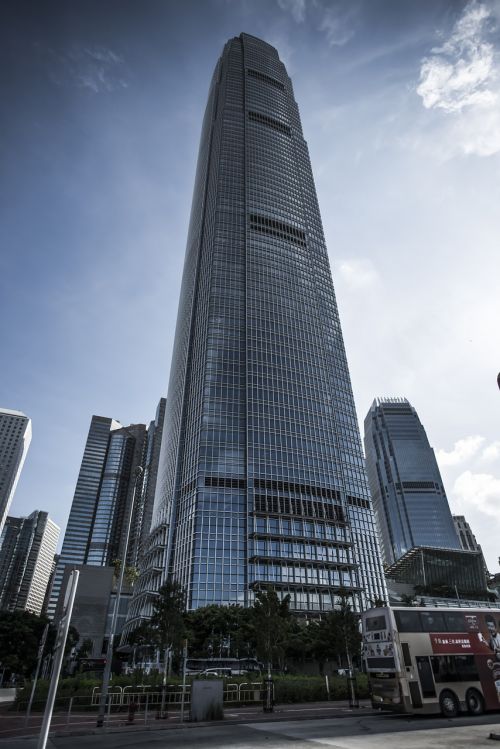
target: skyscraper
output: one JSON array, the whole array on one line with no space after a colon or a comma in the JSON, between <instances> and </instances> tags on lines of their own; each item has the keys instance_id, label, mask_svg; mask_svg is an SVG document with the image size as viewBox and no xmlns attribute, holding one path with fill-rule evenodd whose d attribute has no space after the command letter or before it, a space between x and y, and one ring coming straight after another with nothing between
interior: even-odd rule
<instances>
[{"instance_id":1,"label":"skyscraper","mask_svg":"<svg viewBox=\"0 0 500 749\"><path fill-rule=\"evenodd\" d=\"M163 434L166 399L161 397L157 410L155 418L149 425L144 462L144 476L141 501L137 513L133 536L136 540L131 545L136 555L132 562L139 569L139 575L134 586L132 599L128 607L127 620L123 633L124 640L128 633L136 629L144 619L143 612L150 608L154 595L152 591L153 587L151 580L156 578L162 547L158 548L156 544L150 544L149 539L152 520L153 506L157 480L159 460ZM160 529L160 536L165 533ZM158 531L154 537L158 538Z\"/></svg>"},{"instance_id":2,"label":"skyscraper","mask_svg":"<svg viewBox=\"0 0 500 749\"><path fill-rule=\"evenodd\" d=\"M290 593L292 610L317 613L333 608L339 588L347 588L357 608L364 597L384 596L384 583L348 368L309 157L290 80L275 48L256 38L244 33L228 42L213 74L202 130L172 362L149 555L149 584L157 589L169 573L186 588L188 609L212 603L249 605L256 591L271 583L281 596Z\"/></svg>"},{"instance_id":3,"label":"skyscraper","mask_svg":"<svg viewBox=\"0 0 500 749\"><path fill-rule=\"evenodd\" d=\"M146 425L132 425L124 428L119 422L107 417L93 416L91 422L60 556L56 565L48 609L49 616L54 617L65 567L85 564L99 566L111 566L116 559L123 559L125 524L134 490L134 469L143 462L146 439ZM137 557L133 542L128 549L127 564ZM140 511L140 503L136 503L134 512L136 516Z\"/></svg>"},{"instance_id":4,"label":"skyscraper","mask_svg":"<svg viewBox=\"0 0 500 749\"><path fill-rule=\"evenodd\" d=\"M481 547L478 543L475 536L472 532L472 530L469 524L463 515L453 515L452 517L457 535L459 539L461 548L470 551L482 551Z\"/></svg>"},{"instance_id":5,"label":"skyscraper","mask_svg":"<svg viewBox=\"0 0 500 749\"><path fill-rule=\"evenodd\" d=\"M374 400L365 420L365 448L368 476L381 537L384 561L390 565L413 547L422 546L459 549L460 545L455 528L435 455L416 411L405 398L384 398Z\"/></svg>"},{"instance_id":6,"label":"skyscraper","mask_svg":"<svg viewBox=\"0 0 500 749\"><path fill-rule=\"evenodd\" d=\"M0 534L1 534L30 444L32 435L31 420L21 412L8 409L0 408Z\"/></svg>"},{"instance_id":7,"label":"skyscraper","mask_svg":"<svg viewBox=\"0 0 500 749\"><path fill-rule=\"evenodd\" d=\"M59 527L49 518L47 513L42 511L34 511L27 518L7 517L0 539L0 609L9 611L26 610L41 615L44 601L52 570L53 561L60 531Z\"/></svg>"}]
</instances>

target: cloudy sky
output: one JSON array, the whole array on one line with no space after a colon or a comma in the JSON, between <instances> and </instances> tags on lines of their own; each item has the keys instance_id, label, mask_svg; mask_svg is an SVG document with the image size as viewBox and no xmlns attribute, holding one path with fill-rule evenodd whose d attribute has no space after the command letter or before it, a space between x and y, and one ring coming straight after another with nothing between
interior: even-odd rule
<instances>
[{"instance_id":1,"label":"cloudy sky","mask_svg":"<svg viewBox=\"0 0 500 749\"><path fill-rule=\"evenodd\" d=\"M31 2L2 2L0 32L0 76L2 92L0 137L0 406L22 410L33 419L33 442L10 513L25 514L36 508L47 509L58 524L65 527L91 414L109 415L125 423L150 421L159 398L166 391L201 120L213 68L226 40L244 30L276 45L293 81L311 154L361 424L374 396L405 396L415 405L437 454L453 512L465 514L484 549L491 571L498 571L500 527L500 395L495 382L499 368L500 256L500 2L496 0L189 0L91 0Z\"/></svg>"}]
</instances>

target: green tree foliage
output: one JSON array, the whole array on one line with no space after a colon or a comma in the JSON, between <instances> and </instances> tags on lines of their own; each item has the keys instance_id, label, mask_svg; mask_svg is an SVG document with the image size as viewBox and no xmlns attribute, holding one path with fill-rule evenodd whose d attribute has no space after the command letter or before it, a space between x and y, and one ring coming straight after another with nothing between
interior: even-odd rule
<instances>
[{"instance_id":1,"label":"green tree foliage","mask_svg":"<svg viewBox=\"0 0 500 749\"><path fill-rule=\"evenodd\" d=\"M7 612L0 612L0 662L3 668L8 669L13 673L27 677L35 670L39 644L45 627L48 621L45 617L40 617L34 614L23 611Z\"/></svg>"},{"instance_id":2,"label":"green tree foliage","mask_svg":"<svg viewBox=\"0 0 500 749\"><path fill-rule=\"evenodd\" d=\"M253 655L255 648L255 632L251 610L238 606L224 606L211 605L186 613L185 617L190 656L195 657L232 657L239 658Z\"/></svg>"},{"instance_id":3,"label":"green tree foliage","mask_svg":"<svg viewBox=\"0 0 500 749\"><path fill-rule=\"evenodd\" d=\"M292 659L298 662L302 662L309 658L314 656L314 652L316 644L318 624L316 621L309 621L292 616L289 621L288 628L285 653L287 659Z\"/></svg>"},{"instance_id":4,"label":"green tree foliage","mask_svg":"<svg viewBox=\"0 0 500 749\"><path fill-rule=\"evenodd\" d=\"M253 609L253 615L257 645L256 649L259 659L268 664L277 665L283 671L287 643L291 619L289 608L290 595L285 596L281 601L273 589L269 587L256 593Z\"/></svg>"},{"instance_id":5,"label":"green tree foliage","mask_svg":"<svg viewBox=\"0 0 500 749\"><path fill-rule=\"evenodd\" d=\"M49 622L48 618L24 611L9 612L3 611L0 614L0 661L1 667L23 677L28 677L35 671L39 646L45 627ZM65 654L69 654L72 648L78 643L79 637L76 627L70 626L66 643ZM56 637L56 629L51 623L45 645L44 654L48 653L54 648Z\"/></svg>"},{"instance_id":6,"label":"green tree foliage","mask_svg":"<svg viewBox=\"0 0 500 749\"><path fill-rule=\"evenodd\" d=\"M185 591L179 583L169 581L161 587L153 604L153 614L150 622L151 644L157 645L162 650L169 649L179 651L186 631L184 618L185 604Z\"/></svg>"},{"instance_id":7,"label":"green tree foliage","mask_svg":"<svg viewBox=\"0 0 500 749\"><path fill-rule=\"evenodd\" d=\"M361 643L361 635L359 631L359 619L353 612L346 592L340 591L340 605L339 609L327 613L324 617L316 626L316 633L313 651L318 661L323 664L326 659L337 659L340 665L350 666L351 658L359 655Z\"/></svg>"},{"instance_id":8,"label":"green tree foliage","mask_svg":"<svg viewBox=\"0 0 500 749\"><path fill-rule=\"evenodd\" d=\"M133 566L126 566L124 573L124 578L127 583L132 587L133 587L139 575L138 569ZM112 565L114 568L114 575L115 581L118 581L121 569L122 562L119 558L112 561Z\"/></svg>"}]
</instances>

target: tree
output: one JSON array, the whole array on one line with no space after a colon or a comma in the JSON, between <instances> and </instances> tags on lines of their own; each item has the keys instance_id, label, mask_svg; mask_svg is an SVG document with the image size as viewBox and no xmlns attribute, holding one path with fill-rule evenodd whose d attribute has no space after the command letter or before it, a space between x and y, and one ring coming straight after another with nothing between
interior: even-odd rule
<instances>
[{"instance_id":1,"label":"tree","mask_svg":"<svg viewBox=\"0 0 500 749\"><path fill-rule=\"evenodd\" d=\"M180 583L169 581L158 590L158 595L153 604L153 613L150 623L150 629L153 643L163 650L178 651L185 636L186 629L184 620L185 600L185 592Z\"/></svg>"},{"instance_id":2,"label":"tree","mask_svg":"<svg viewBox=\"0 0 500 749\"><path fill-rule=\"evenodd\" d=\"M361 635L359 631L359 618L353 613L346 590L339 591L340 599L339 608L326 614L319 624L316 631L316 639L314 650L316 656L321 666L327 658L336 658L341 666L345 661L348 668L352 668L352 656L356 656L360 653Z\"/></svg>"},{"instance_id":3,"label":"tree","mask_svg":"<svg viewBox=\"0 0 500 749\"><path fill-rule=\"evenodd\" d=\"M46 616L41 616L25 611L17 611L11 612L1 611L0 616L0 663L2 668L16 674L27 678L35 671L38 651L43 632L49 621ZM65 648L65 654L69 653L74 646L78 643L79 635L75 627L70 626ZM57 633L55 626L51 623L45 645L44 653L49 653L54 647Z\"/></svg>"},{"instance_id":4,"label":"tree","mask_svg":"<svg viewBox=\"0 0 500 749\"><path fill-rule=\"evenodd\" d=\"M25 611L8 612L4 611L0 613L0 661L2 668L14 674L29 677L36 667L37 655L39 644L48 619Z\"/></svg>"},{"instance_id":5,"label":"tree","mask_svg":"<svg viewBox=\"0 0 500 749\"><path fill-rule=\"evenodd\" d=\"M186 613L185 617L190 653L193 657L228 657L239 658L252 656L254 652L255 632L252 615L252 610L235 605L226 606L210 605Z\"/></svg>"},{"instance_id":6,"label":"tree","mask_svg":"<svg viewBox=\"0 0 500 749\"><path fill-rule=\"evenodd\" d=\"M133 587L139 576L138 569L134 566L125 566L124 577L128 584ZM122 562L121 559L116 559L111 563L114 568L114 573L115 583L118 579L120 574Z\"/></svg>"},{"instance_id":7,"label":"tree","mask_svg":"<svg viewBox=\"0 0 500 749\"><path fill-rule=\"evenodd\" d=\"M318 627L318 622L313 620L307 620L292 616L290 619L287 639L285 647L285 652L286 658L290 658L296 661L303 661L311 657L314 653L314 649L316 641L316 631Z\"/></svg>"},{"instance_id":8,"label":"tree","mask_svg":"<svg viewBox=\"0 0 500 749\"><path fill-rule=\"evenodd\" d=\"M387 602L383 599L379 597L375 597L374 599L369 599L369 603L370 603L372 607L377 608L381 607L385 607L387 606Z\"/></svg>"},{"instance_id":9,"label":"tree","mask_svg":"<svg viewBox=\"0 0 500 749\"><path fill-rule=\"evenodd\" d=\"M402 594L401 597L401 605L404 606L411 607L415 605L416 601L416 596L414 595L406 594Z\"/></svg>"},{"instance_id":10,"label":"tree","mask_svg":"<svg viewBox=\"0 0 500 749\"><path fill-rule=\"evenodd\" d=\"M290 626L291 616L289 609L290 596L286 595L281 601L273 588L268 587L256 593L253 612L258 657L268 664L270 669L274 663L278 663L279 667L283 670L286 645Z\"/></svg>"}]
</instances>

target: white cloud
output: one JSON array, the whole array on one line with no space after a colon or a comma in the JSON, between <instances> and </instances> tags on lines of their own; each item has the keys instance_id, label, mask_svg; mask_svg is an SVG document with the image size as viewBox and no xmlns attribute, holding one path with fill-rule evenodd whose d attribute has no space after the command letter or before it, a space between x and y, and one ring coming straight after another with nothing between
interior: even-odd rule
<instances>
[{"instance_id":1,"label":"white cloud","mask_svg":"<svg viewBox=\"0 0 500 749\"><path fill-rule=\"evenodd\" d=\"M500 459L500 441L495 441L483 449L481 456L481 459L487 462L492 462Z\"/></svg>"},{"instance_id":2,"label":"white cloud","mask_svg":"<svg viewBox=\"0 0 500 749\"><path fill-rule=\"evenodd\" d=\"M494 46L488 39L494 27L494 13L489 3L472 0L465 8L447 40L439 47L434 48L431 55L421 61L420 82L416 90L425 108L440 110L454 118L449 124L452 143L457 144L463 153L490 156L500 151L500 102L498 54Z\"/></svg>"},{"instance_id":3,"label":"white cloud","mask_svg":"<svg viewBox=\"0 0 500 749\"><path fill-rule=\"evenodd\" d=\"M306 4L306 0L277 0L280 8L285 11L290 12L292 16L297 23L302 23L305 19Z\"/></svg>"},{"instance_id":4,"label":"white cloud","mask_svg":"<svg viewBox=\"0 0 500 749\"><path fill-rule=\"evenodd\" d=\"M128 86L123 58L110 49L101 46L85 47L78 45L73 45L70 49L61 54L49 49L50 59L50 76L53 82L59 85L74 85L78 87L88 89L95 93L110 92Z\"/></svg>"},{"instance_id":5,"label":"white cloud","mask_svg":"<svg viewBox=\"0 0 500 749\"><path fill-rule=\"evenodd\" d=\"M490 474L476 473L467 470L458 476L454 483L453 492L465 514L467 509L474 509L500 520L500 479Z\"/></svg>"},{"instance_id":6,"label":"white cloud","mask_svg":"<svg viewBox=\"0 0 500 749\"><path fill-rule=\"evenodd\" d=\"M500 532L500 479L490 474L482 473L475 473L468 470L459 475L454 482L452 492L452 508L455 513L463 514L469 523L478 542L481 546L488 566L491 572L496 571L500 551L498 543Z\"/></svg>"},{"instance_id":7,"label":"white cloud","mask_svg":"<svg viewBox=\"0 0 500 749\"><path fill-rule=\"evenodd\" d=\"M495 75L494 66L494 46L483 39L485 22L492 16L490 10L483 4L471 2L466 7L462 16L457 22L449 39L439 48L432 50L434 54L422 61L419 85L416 92L422 97L425 108L441 108L448 112L455 112L472 105L490 105L497 99L496 94L489 87Z\"/></svg>"},{"instance_id":8,"label":"white cloud","mask_svg":"<svg viewBox=\"0 0 500 749\"><path fill-rule=\"evenodd\" d=\"M464 438L455 442L453 450L448 452L444 450L438 450L436 454L438 462L441 466L454 466L460 464L476 455L481 446L484 441L484 437L476 435Z\"/></svg>"},{"instance_id":9,"label":"white cloud","mask_svg":"<svg viewBox=\"0 0 500 749\"><path fill-rule=\"evenodd\" d=\"M319 31L324 31L328 42L330 46L342 46L348 42L354 35L354 30L345 14L341 16L336 8L330 7L324 9L322 18L319 27Z\"/></svg>"},{"instance_id":10,"label":"white cloud","mask_svg":"<svg viewBox=\"0 0 500 749\"><path fill-rule=\"evenodd\" d=\"M373 266L370 260L366 259L349 259L341 262L338 268L341 277L351 289L365 289L374 285L378 282L379 278L377 271Z\"/></svg>"}]
</instances>

